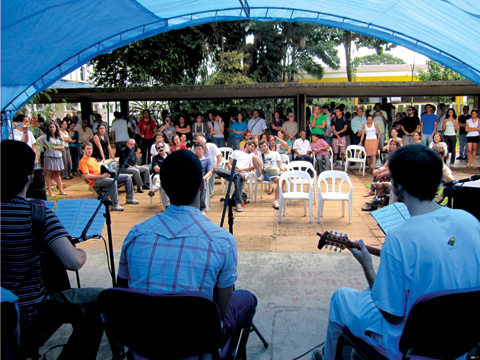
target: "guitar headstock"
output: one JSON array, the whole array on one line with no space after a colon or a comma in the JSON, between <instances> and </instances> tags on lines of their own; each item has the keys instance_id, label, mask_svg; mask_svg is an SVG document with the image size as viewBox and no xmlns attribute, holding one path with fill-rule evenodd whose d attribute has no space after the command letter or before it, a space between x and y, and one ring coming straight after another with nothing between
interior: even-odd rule
<instances>
[{"instance_id":1,"label":"guitar headstock","mask_svg":"<svg viewBox=\"0 0 480 360\"><path fill-rule=\"evenodd\" d=\"M343 233L338 234L337 232L333 233L333 231L326 231L322 234L318 233L316 234L321 237L318 244L318 248L320 250L326 246L330 246L331 250L334 246L336 252L338 247L341 253L342 249L343 250L351 247L351 243L348 238L347 234L341 234Z\"/></svg>"}]
</instances>

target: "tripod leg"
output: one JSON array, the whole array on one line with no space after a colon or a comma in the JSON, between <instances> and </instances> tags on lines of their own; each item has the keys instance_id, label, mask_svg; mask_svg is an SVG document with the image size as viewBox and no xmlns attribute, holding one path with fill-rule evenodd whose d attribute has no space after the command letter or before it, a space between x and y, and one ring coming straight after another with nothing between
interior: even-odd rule
<instances>
[{"instance_id":1,"label":"tripod leg","mask_svg":"<svg viewBox=\"0 0 480 360\"><path fill-rule=\"evenodd\" d=\"M259 331L255 325L255 324L252 323L252 327L250 331L251 332L255 332L262 342L265 348L268 348L269 344L262 335Z\"/></svg>"}]
</instances>

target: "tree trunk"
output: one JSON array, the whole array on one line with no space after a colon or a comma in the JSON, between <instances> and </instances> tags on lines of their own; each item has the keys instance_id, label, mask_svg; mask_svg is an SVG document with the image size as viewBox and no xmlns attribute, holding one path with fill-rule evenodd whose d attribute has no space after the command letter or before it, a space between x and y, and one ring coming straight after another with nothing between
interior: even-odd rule
<instances>
[{"instance_id":1,"label":"tree trunk","mask_svg":"<svg viewBox=\"0 0 480 360\"><path fill-rule=\"evenodd\" d=\"M351 59L351 44L352 40L351 33L350 31L345 31L344 36L344 44L346 60L346 70L348 82L352 82L352 78Z\"/></svg>"}]
</instances>

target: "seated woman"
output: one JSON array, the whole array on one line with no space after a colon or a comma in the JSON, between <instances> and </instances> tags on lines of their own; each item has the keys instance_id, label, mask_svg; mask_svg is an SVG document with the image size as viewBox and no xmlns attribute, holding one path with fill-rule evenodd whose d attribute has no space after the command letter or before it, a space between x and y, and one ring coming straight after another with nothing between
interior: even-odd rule
<instances>
[{"instance_id":1,"label":"seated woman","mask_svg":"<svg viewBox=\"0 0 480 360\"><path fill-rule=\"evenodd\" d=\"M98 162L103 162L111 157L113 160L114 156L110 144L109 138L106 132L106 128L104 124L100 124L97 129L97 135L94 136L93 141L93 150L92 157L96 158Z\"/></svg>"},{"instance_id":2,"label":"seated woman","mask_svg":"<svg viewBox=\"0 0 480 360\"><path fill-rule=\"evenodd\" d=\"M423 142L421 138L421 136L419 132L415 131L413 134L414 142L414 144L423 144Z\"/></svg>"},{"instance_id":3,"label":"seated woman","mask_svg":"<svg viewBox=\"0 0 480 360\"><path fill-rule=\"evenodd\" d=\"M288 157L290 162L291 160L292 162L292 149L293 145L286 133L285 130L279 130L277 134L276 141L277 149L276 151L283 155L289 156Z\"/></svg>"},{"instance_id":4,"label":"seated woman","mask_svg":"<svg viewBox=\"0 0 480 360\"><path fill-rule=\"evenodd\" d=\"M178 135L174 135L173 140L173 144L170 148L170 150L172 153L176 151L177 150L187 150L186 146L182 144Z\"/></svg>"},{"instance_id":5,"label":"seated woman","mask_svg":"<svg viewBox=\"0 0 480 360\"><path fill-rule=\"evenodd\" d=\"M330 155L329 149L330 145L323 139L319 138L319 134L312 133L312 137L311 148L314 153L315 151L315 156L317 161L318 173L319 174L325 170L331 170Z\"/></svg>"},{"instance_id":6,"label":"seated woman","mask_svg":"<svg viewBox=\"0 0 480 360\"><path fill-rule=\"evenodd\" d=\"M189 140L187 140L187 138L186 134L182 134L180 138L180 143L186 147L188 151L189 150L191 149L191 144Z\"/></svg>"},{"instance_id":7,"label":"seated woman","mask_svg":"<svg viewBox=\"0 0 480 360\"><path fill-rule=\"evenodd\" d=\"M434 141L429 144L429 147L433 149L433 148L435 145L439 145L443 147L446 155L448 152L448 148L447 144L443 141L443 135L440 133L436 133L434 136Z\"/></svg>"}]
</instances>

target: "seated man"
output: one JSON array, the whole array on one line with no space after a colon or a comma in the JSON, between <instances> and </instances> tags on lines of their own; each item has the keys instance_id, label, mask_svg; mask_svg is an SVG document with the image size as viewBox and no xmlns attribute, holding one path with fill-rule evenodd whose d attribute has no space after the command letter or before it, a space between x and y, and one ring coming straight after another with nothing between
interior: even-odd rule
<instances>
[{"instance_id":1,"label":"seated man","mask_svg":"<svg viewBox=\"0 0 480 360\"><path fill-rule=\"evenodd\" d=\"M120 154L119 164L122 165L127 158L127 163L123 169L122 174L132 174L138 193L144 193L143 189L150 189L150 173L148 167L144 166L137 166L137 156L134 150L129 157L129 153L131 149L135 148L135 140L130 138L127 142L127 146Z\"/></svg>"},{"instance_id":2,"label":"seated man","mask_svg":"<svg viewBox=\"0 0 480 360\"><path fill-rule=\"evenodd\" d=\"M194 145L194 152L198 157L202 165L202 172L204 181L204 185L205 189L201 191L200 206L200 210L202 215L206 216L205 210L206 206L205 204L206 196L207 189L206 184L208 180L213 174L213 165L210 159L204 156L204 144L200 142L196 142Z\"/></svg>"},{"instance_id":3,"label":"seated man","mask_svg":"<svg viewBox=\"0 0 480 360\"><path fill-rule=\"evenodd\" d=\"M159 292L201 291L212 297L218 307L223 324L223 344L227 341L236 329L245 329L242 348L246 343L257 304L257 298L247 290L233 290L237 275L237 247L235 238L224 230L199 213L200 198L204 183L201 162L192 151L180 150L168 156L163 162L160 172L161 182L172 204L165 212L155 215L149 219L133 227L123 243L118 274L118 285L141 291Z\"/></svg>"},{"instance_id":4,"label":"seated man","mask_svg":"<svg viewBox=\"0 0 480 360\"><path fill-rule=\"evenodd\" d=\"M87 180L91 187L96 188L109 187L113 180L108 172L101 174L101 170L100 165L95 158L91 157L93 151L93 147L91 143L88 142L83 145L84 154L79 163L79 169ZM109 194L112 201L111 211L124 211L123 207L119 206L117 183L125 183L126 195L126 204L137 204L140 202L134 199L134 191L132 181L129 175L124 174L120 174L116 182L111 189Z\"/></svg>"},{"instance_id":5,"label":"seated man","mask_svg":"<svg viewBox=\"0 0 480 360\"><path fill-rule=\"evenodd\" d=\"M70 241L70 236L55 214L47 208L44 217L38 217L35 225L32 220L32 205L25 198L25 194L33 179L35 153L28 145L22 142L7 140L0 143L2 172L8 172L9 176L2 176L1 189L1 257L1 286L17 295L20 314L20 339L21 350L26 353L36 351L42 337L50 332L52 324L72 322L73 332L58 359L95 359L103 331L100 315L95 309L96 298L103 289L92 288L70 289L53 293L45 288L44 264L40 262L39 249L44 249L58 259L65 269L77 271L86 263L86 255L84 251L73 246ZM2 343L5 338L2 333Z\"/></svg>"},{"instance_id":6,"label":"seated man","mask_svg":"<svg viewBox=\"0 0 480 360\"><path fill-rule=\"evenodd\" d=\"M300 138L296 139L293 146L293 150L296 155L295 160L309 161L313 166L313 157L311 156L312 152L311 148L310 143L306 138L306 132L307 131L304 130L300 131Z\"/></svg>"},{"instance_id":7,"label":"seated man","mask_svg":"<svg viewBox=\"0 0 480 360\"><path fill-rule=\"evenodd\" d=\"M155 149L158 155L153 156L152 161L152 166L154 173L153 182L152 187L148 194L152 198L159 189L160 191L162 204L166 209L170 205L170 201L164 190L161 186L160 179L160 170L163 162L167 156L166 149L166 145L161 142L157 142Z\"/></svg>"},{"instance_id":8,"label":"seated man","mask_svg":"<svg viewBox=\"0 0 480 360\"><path fill-rule=\"evenodd\" d=\"M247 140L243 151L237 150L233 151L230 157L227 170L219 168L217 171L217 175L227 180L230 180L231 172L233 165L233 160L237 160L235 172L236 171L233 181L235 185L235 196L236 206L235 208L237 212L243 212L242 202L243 204L242 195L244 182L248 181L248 172L254 170L252 158L254 156L252 153L256 148L255 142L252 140Z\"/></svg>"},{"instance_id":9,"label":"seated man","mask_svg":"<svg viewBox=\"0 0 480 360\"><path fill-rule=\"evenodd\" d=\"M259 143L260 146L261 154L252 158L253 164L258 174L262 174L257 178L257 181L272 181L277 185L275 191L275 198L273 204L274 209L279 209L279 185L280 175L282 170L287 170L286 166L282 164L280 154L275 151L270 151L267 141L264 140ZM271 174L269 175L267 174L267 170Z\"/></svg>"},{"instance_id":10,"label":"seated man","mask_svg":"<svg viewBox=\"0 0 480 360\"><path fill-rule=\"evenodd\" d=\"M442 161L434 151L422 145L400 147L391 155L389 164L394 192L398 199L406 205L412 217L387 234L381 253L380 264L376 275L372 262L372 258L361 239L359 243L361 250L349 249L363 268L369 287L364 293L348 288L341 288L334 293L331 300L327 336L324 349L314 351L314 359L334 359L337 341L345 325L357 337L368 343L384 356L390 359L401 359L402 355L399 350L399 343L407 316L416 300L425 294L445 290L465 289L480 286L480 243L478 239L480 224L476 218L465 211L441 207L433 200L442 176ZM427 276L431 271L435 271L435 276Z\"/></svg>"}]
</instances>

